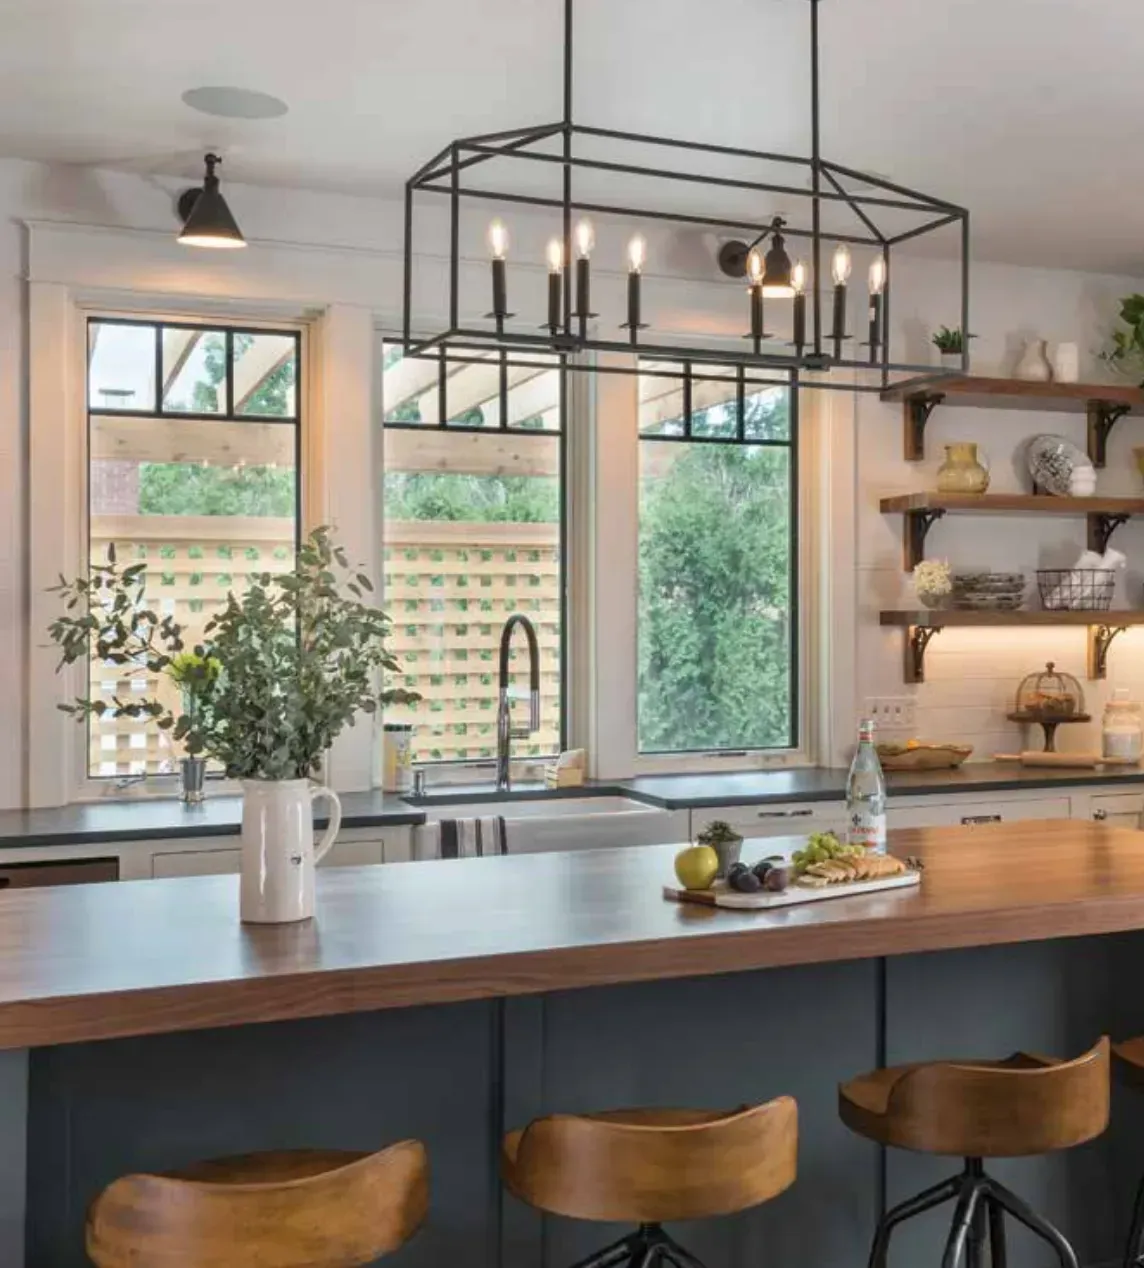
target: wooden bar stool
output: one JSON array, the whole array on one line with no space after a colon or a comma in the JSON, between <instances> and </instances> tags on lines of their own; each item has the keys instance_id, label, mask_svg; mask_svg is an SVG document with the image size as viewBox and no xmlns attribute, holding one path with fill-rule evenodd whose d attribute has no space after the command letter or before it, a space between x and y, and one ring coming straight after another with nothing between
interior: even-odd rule
<instances>
[{"instance_id":1,"label":"wooden bar stool","mask_svg":"<svg viewBox=\"0 0 1144 1268\"><path fill-rule=\"evenodd\" d=\"M700 1262L662 1229L662 1222L728 1215L764 1203L787 1189L795 1180L797 1156L797 1105L791 1097L781 1097L760 1106L727 1112L669 1109L627 1110L585 1115L557 1115L540 1119L504 1137L501 1172L508 1188L516 1197L543 1211L582 1220L629 1222L638 1230L583 1261L576 1268L608 1268L623 1264L651 1268L655 1265L702 1268Z\"/></svg>"},{"instance_id":2,"label":"wooden bar stool","mask_svg":"<svg viewBox=\"0 0 1144 1268\"><path fill-rule=\"evenodd\" d=\"M896 1225L956 1198L953 1220L941 1268L956 1268L965 1254L968 1268L980 1268L987 1228L993 1268L1006 1268L1004 1215L1010 1215L1052 1246L1063 1268L1077 1268L1077 1257L1063 1234L1014 1193L984 1173L983 1159L1039 1155L1077 1146L1103 1133L1109 1119L1109 1042L1104 1037L1091 1051L1072 1061L1020 1054L998 1062L936 1062L881 1069L860 1076L839 1087L839 1104L841 1119L854 1131L885 1146L965 1159L963 1172L889 1210L878 1224L870 1260L871 1268L884 1268L891 1234Z\"/></svg>"},{"instance_id":3,"label":"wooden bar stool","mask_svg":"<svg viewBox=\"0 0 1144 1268\"><path fill-rule=\"evenodd\" d=\"M1136 1193L1131 1224L1123 1261L1125 1268L1139 1268L1144 1262L1144 1178L1142 1178ZM1113 1045L1113 1052L1117 1059L1119 1068L1128 1080L1137 1086L1144 1086L1144 1037L1136 1037Z\"/></svg>"},{"instance_id":4,"label":"wooden bar stool","mask_svg":"<svg viewBox=\"0 0 1144 1268\"><path fill-rule=\"evenodd\" d=\"M425 1217L428 1201L428 1165L424 1147L417 1141L404 1141L376 1154L308 1151L257 1154L204 1163L177 1173L131 1175L115 1181L94 1201L87 1216L86 1241L88 1255L97 1268L325 1268L357 1268L399 1248L412 1236Z\"/></svg>"}]
</instances>

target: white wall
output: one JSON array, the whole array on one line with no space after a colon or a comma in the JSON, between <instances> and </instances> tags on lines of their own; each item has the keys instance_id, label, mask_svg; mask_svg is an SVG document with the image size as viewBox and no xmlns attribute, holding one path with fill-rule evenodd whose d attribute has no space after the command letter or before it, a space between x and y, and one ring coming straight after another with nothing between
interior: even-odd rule
<instances>
[{"instance_id":1,"label":"white wall","mask_svg":"<svg viewBox=\"0 0 1144 1268\"><path fill-rule=\"evenodd\" d=\"M54 221L154 232L163 247L175 227L172 204L180 182L85 169L0 160L0 638L5 651L0 663L0 806L21 805L25 780L27 605L29 589L48 579L26 577L27 537L26 221ZM980 439L992 457L995 489L1023 488L1011 456L1026 436L1041 428L1035 414L939 410L929 428L929 458L914 468L901 460L900 410L863 396L858 406L858 660L863 673L854 690L856 709L868 694L902 695L899 636L878 629L876 611L903 597L899 521L877 513L877 499L885 493L931 487L944 439ZM396 318L400 307L401 208L393 202L306 192L230 185L226 189L255 255L266 243L332 249L346 291L352 278L358 287L348 301ZM1017 744L1002 714L1017 677L1050 656L1083 674L1085 640L1081 631L1024 633L949 631L930 644L928 682L918 688L920 732L928 737L968 738L985 752ZM985 372L998 368L1022 332L1078 341L1088 353L1098 345L1130 280L982 265L974 269L974 363ZM659 326L683 328L695 312L710 332L737 332L746 321L744 296L721 279L711 264L713 237L693 234L672 238L650 233L649 312ZM937 526L931 548L957 564L1032 567L1052 549L1083 545L1083 522L960 519ZM913 262L895 273L894 325L924 360L926 332L936 324L954 321L955 278L944 264ZM523 313L541 310L543 242L557 227L549 221L513 217L513 306ZM622 229L602 225L599 230L597 307L618 317L622 310ZM1139 489L1130 454L1140 424L1126 419L1114 432L1101 490L1125 494ZM483 210L465 225L464 242L475 263L466 270L465 307L476 312L484 305ZM1143 633L1123 635L1112 650L1113 681L1144 689ZM442 262L439 219L425 242L419 307L438 312ZM1143 603L1144 523L1122 528L1116 543L1140 563L1131 580L1131 602ZM326 255L315 254L305 299L321 304ZM101 287L114 289L114 267L95 257L87 265ZM1048 428L1083 439L1082 418L1047 419ZM188 278L156 270L154 291ZM207 267L189 259L184 271Z\"/></svg>"}]
</instances>

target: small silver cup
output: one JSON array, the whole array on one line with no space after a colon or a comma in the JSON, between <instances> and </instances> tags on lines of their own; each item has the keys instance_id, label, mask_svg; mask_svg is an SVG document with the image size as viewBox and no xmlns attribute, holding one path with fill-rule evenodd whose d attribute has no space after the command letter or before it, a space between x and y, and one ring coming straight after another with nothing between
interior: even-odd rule
<instances>
[{"instance_id":1,"label":"small silver cup","mask_svg":"<svg viewBox=\"0 0 1144 1268\"><path fill-rule=\"evenodd\" d=\"M181 760L180 764L181 782L181 800L188 805L202 803L205 799L206 759L197 757L189 757Z\"/></svg>"}]
</instances>

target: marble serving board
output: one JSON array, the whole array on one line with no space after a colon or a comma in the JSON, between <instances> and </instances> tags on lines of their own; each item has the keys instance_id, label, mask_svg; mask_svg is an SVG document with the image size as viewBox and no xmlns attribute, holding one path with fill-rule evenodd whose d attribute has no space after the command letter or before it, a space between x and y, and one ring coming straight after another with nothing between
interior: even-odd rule
<instances>
[{"instance_id":1,"label":"marble serving board","mask_svg":"<svg viewBox=\"0 0 1144 1268\"><path fill-rule=\"evenodd\" d=\"M683 889L676 886L664 885L663 894L667 900L743 910L766 910L805 903L917 886L921 880L921 872L909 868L905 873L880 879L843 883L822 887L804 887L794 883L782 892L741 893L730 889L724 881L719 881L709 890L696 891Z\"/></svg>"}]
</instances>

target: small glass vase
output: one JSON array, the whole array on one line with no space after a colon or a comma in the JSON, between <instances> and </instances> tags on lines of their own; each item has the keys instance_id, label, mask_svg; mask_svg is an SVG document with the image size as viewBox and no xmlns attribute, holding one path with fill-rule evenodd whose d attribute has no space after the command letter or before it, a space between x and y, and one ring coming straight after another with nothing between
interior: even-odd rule
<instances>
[{"instance_id":1,"label":"small glass vase","mask_svg":"<svg viewBox=\"0 0 1144 1268\"><path fill-rule=\"evenodd\" d=\"M197 757L187 757L180 760L180 777L181 781L180 798L186 805L196 805L202 803L205 799L206 759Z\"/></svg>"}]
</instances>

